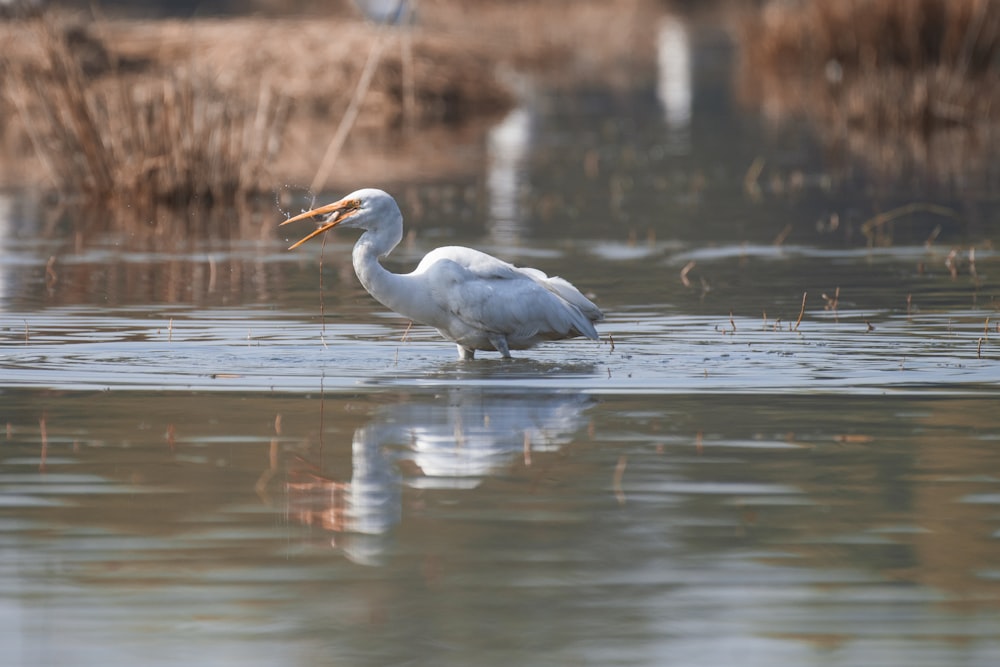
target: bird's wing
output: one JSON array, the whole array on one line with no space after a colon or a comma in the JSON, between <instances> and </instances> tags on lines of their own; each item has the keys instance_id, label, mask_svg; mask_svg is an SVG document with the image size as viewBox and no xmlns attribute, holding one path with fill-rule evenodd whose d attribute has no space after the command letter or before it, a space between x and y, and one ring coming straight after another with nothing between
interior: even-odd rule
<instances>
[{"instance_id":1,"label":"bird's wing","mask_svg":"<svg viewBox=\"0 0 1000 667\"><path fill-rule=\"evenodd\" d=\"M562 337L575 333L596 339L597 335L592 323L602 318L601 311L569 283L559 278L550 278L537 269L519 268L482 252L460 247L446 247L430 252L416 270L426 272L435 300L455 317L470 326L514 338L530 338L536 335Z\"/></svg>"}]
</instances>

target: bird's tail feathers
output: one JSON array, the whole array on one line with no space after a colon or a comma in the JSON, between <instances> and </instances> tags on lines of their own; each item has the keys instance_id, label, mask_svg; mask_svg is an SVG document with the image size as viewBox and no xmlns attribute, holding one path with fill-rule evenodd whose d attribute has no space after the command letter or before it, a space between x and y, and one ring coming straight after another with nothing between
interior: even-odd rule
<instances>
[{"instance_id":1,"label":"bird's tail feathers","mask_svg":"<svg viewBox=\"0 0 1000 667\"><path fill-rule=\"evenodd\" d=\"M559 277L550 277L547 282L546 287L579 312L587 320L588 328L594 332L593 338L597 338L596 332L591 323L604 320L604 313L592 302L588 299L575 287L567 281ZM582 334L587 335L585 331L581 330Z\"/></svg>"},{"instance_id":2,"label":"bird's tail feathers","mask_svg":"<svg viewBox=\"0 0 1000 667\"><path fill-rule=\"evenodd\" d=\"M550 278L545 285L558 299L563 306L565 314L568 318L570 325L578 334L596 341L599 337L593 323L602 320L604 316L600 309L580 293L576 288L566 281L560 278Z\"/></svg>"},{"instance_id":3,"label":"bird's tail feathers","mask_svg":"<svg viewBox=\"0 0 1000 667\"><path fill-rule=\"evenodd\" d=\"M574 327L579 334L591 340L598 340L599 336L591 320L586 317L577 309L570 309Z\"/></svg>"}]
</instances>

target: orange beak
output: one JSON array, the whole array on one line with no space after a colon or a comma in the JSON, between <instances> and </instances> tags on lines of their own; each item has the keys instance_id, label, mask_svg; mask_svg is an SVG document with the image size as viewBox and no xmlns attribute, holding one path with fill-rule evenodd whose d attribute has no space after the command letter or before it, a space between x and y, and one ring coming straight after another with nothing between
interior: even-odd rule
<instances>
[{"instance_id":1,"label":"orange beak","mask_svg":"<svg viewBox=\"0 0 1000 667\"><path fill-rule=\"evenodd\" d=\"M343 199L336 202L307 211L281 222L279 226L285 225L305 219L320 216L326 216L325 221L315 230L289 247L289 250L294 249L313 238L331 229L357 213L360 209L360 202L356 199Z\"/></svg>"}]
</instances>

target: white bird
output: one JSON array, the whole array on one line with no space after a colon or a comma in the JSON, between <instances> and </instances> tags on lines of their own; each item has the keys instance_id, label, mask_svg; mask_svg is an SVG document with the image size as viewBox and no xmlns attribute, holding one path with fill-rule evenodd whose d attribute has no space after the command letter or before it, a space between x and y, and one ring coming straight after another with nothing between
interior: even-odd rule
<instances>
[{"instance_id":1,"label":"white bird","mask_svg":"<svg viewBox=\"0 0 1000 667\"><path fill-rule=\"evenodd\" d=\"M520 268L474 249L455 246L438 248L428 253L410 274L394 274L379 264L400 242L403 230L402 215L394 199L383 190L361 189L336 202L310 210L280 223L284 225L316 216L324 216L319 228L288 248L292 249L336 226L365 230L355 245L352 254L355 271L364 288L384 306L413 321L434 327L446 338L457 343L460 360L474 359L475 350L496 350L505 358L510 358L510 350L527 349L541 342L583 336L597 341L598 335L593 323L603 320L603 312L567 281L532 268Z\"/></svg>"}]
</instances>

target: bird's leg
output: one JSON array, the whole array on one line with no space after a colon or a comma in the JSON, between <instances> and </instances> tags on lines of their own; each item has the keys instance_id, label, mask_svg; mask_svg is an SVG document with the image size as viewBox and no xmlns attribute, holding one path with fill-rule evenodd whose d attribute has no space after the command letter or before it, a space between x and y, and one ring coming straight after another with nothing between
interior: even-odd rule
<instances>
[{"instance_id":1,"label":"bird's leg","mask_svg":"<svg viewBox=\"0 0 1000 667\"><path fill-rule=\"evenodd\" d=\"M511 357L506 338L501 335L492 335L488 337L494 347L501 355L505 359L510 359Z\"/></svg>"},{"instance_id":2,"label":"bird's leg","mask_svg":"<svg viewBox=\"0 0 1000 667\"><path fill-rule=\"evenodd\" d=\"M457 346L459 358L461 360L473 360L474 358L475 350L471 348L467 348L459 344Z\"/></svg>"}]
</instances>

